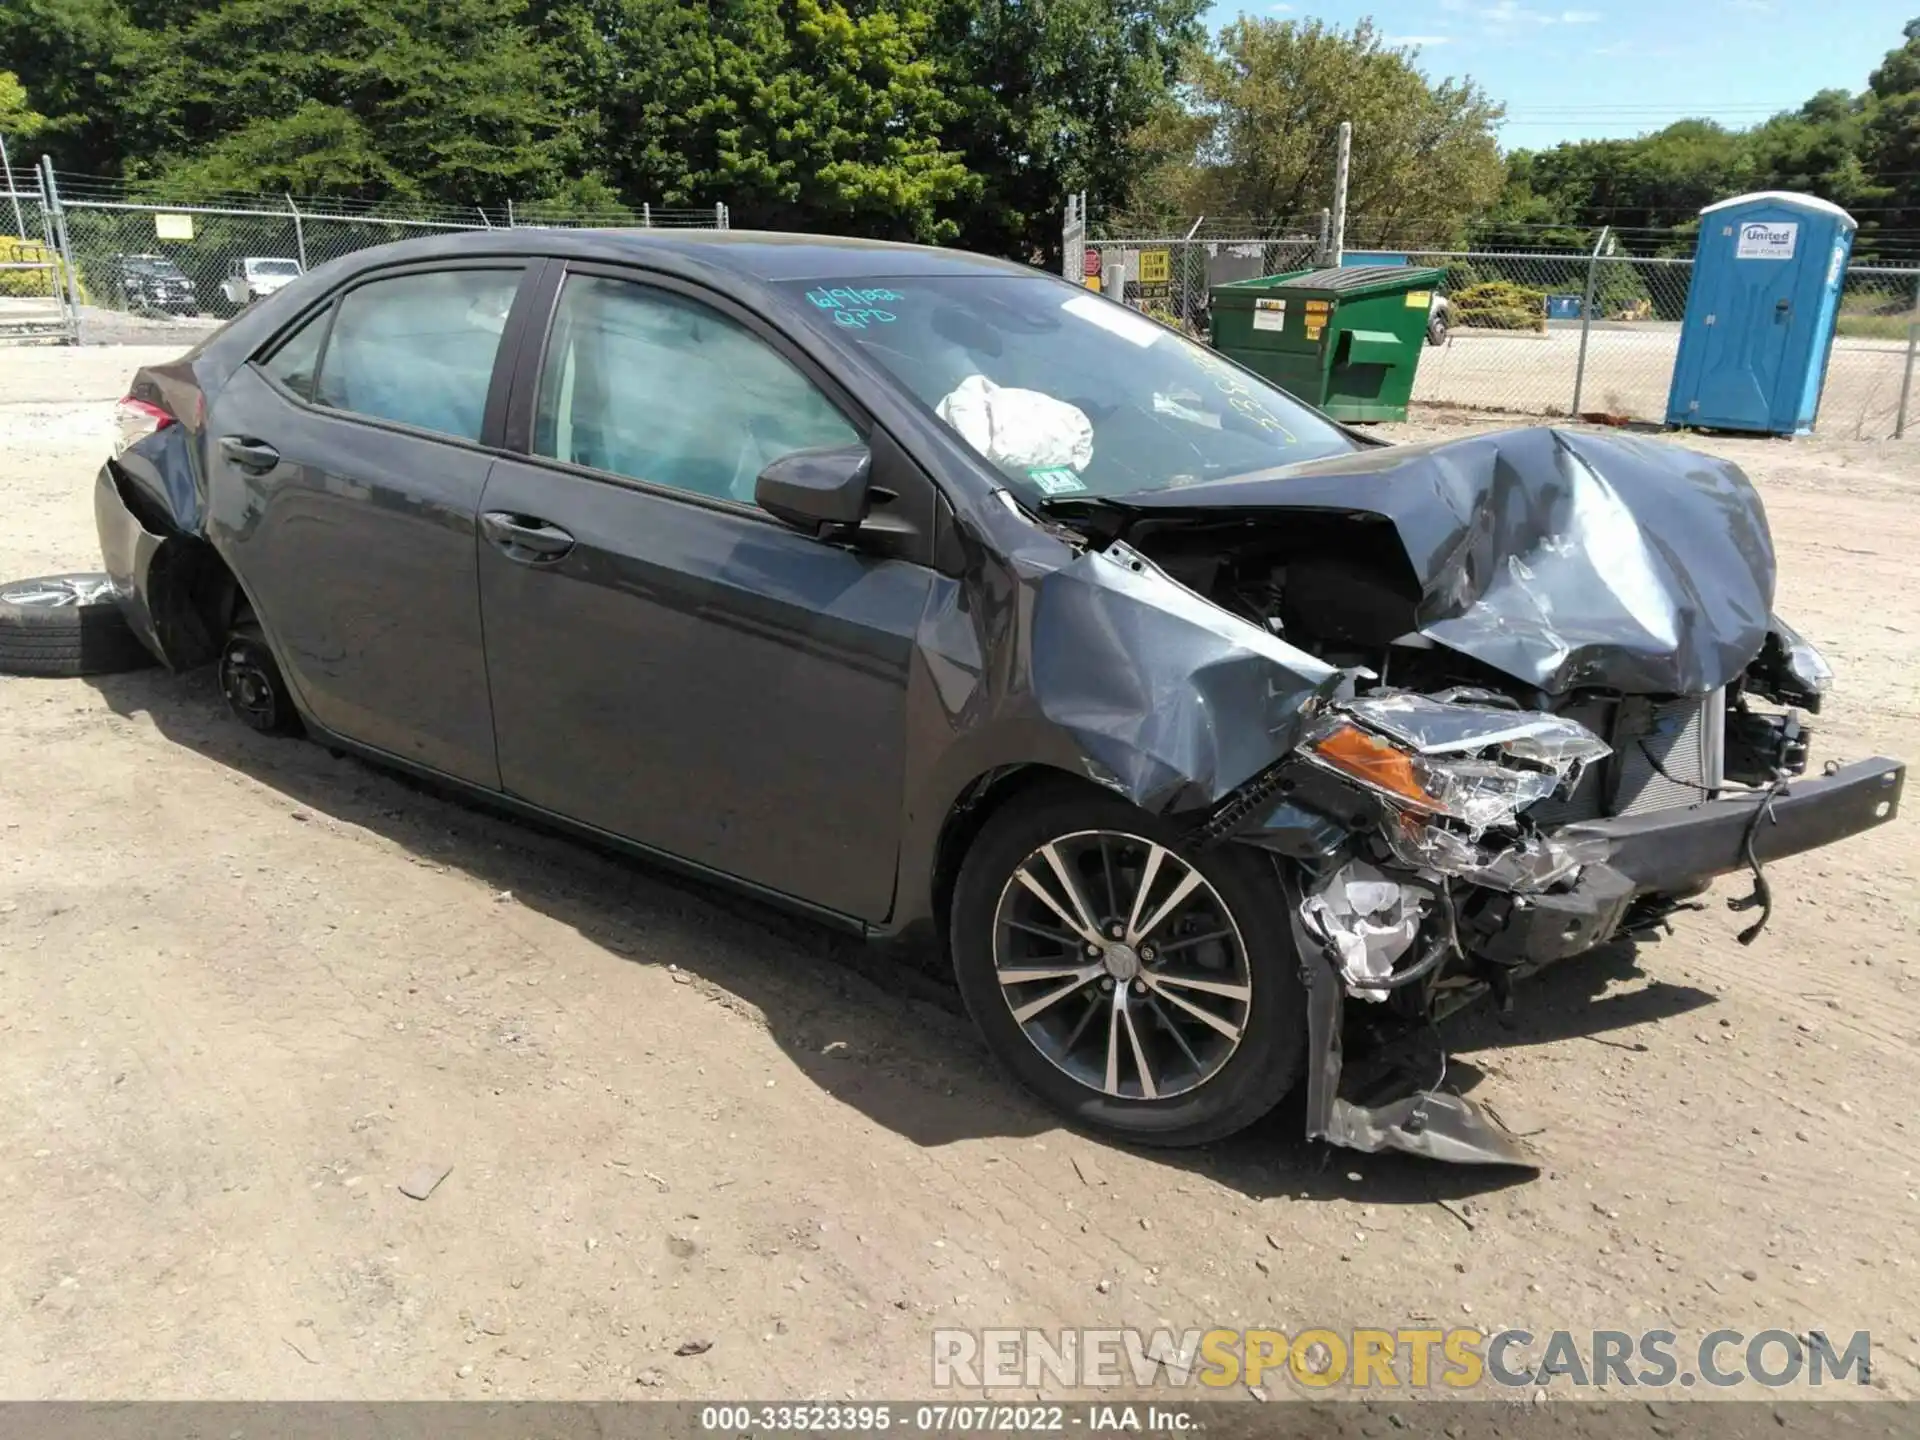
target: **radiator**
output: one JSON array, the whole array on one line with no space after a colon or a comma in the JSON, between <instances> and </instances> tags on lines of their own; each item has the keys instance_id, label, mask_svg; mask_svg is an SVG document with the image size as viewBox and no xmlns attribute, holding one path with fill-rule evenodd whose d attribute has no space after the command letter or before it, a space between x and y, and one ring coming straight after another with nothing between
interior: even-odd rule
<instances>
[{"instance_id":1,"label":"radiator","mask_svg":"<svg viewBox=\"0 0 1920 1440\"><path fill-rule=\"evenodd\" d=\"M1696 804L1722 785L1725 693L1720 689L1703 696L1687 696L1660 703L1634 696L1619 702L1587 701L1559 712L1586 725L1608 741L1615 754L1588 769L1571 796L1542 801L1528 809L1528 816L1545 827L1611 815L1629 815Z\"/></svg>"}]
</instances>

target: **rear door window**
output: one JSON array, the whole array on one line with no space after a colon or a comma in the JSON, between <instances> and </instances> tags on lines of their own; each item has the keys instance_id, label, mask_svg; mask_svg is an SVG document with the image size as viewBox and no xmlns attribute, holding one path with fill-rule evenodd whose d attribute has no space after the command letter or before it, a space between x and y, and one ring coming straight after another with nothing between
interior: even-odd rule
<instances>
[{"instance_id":1,"label":"rear door window","mask_svg":"<svg viewBox=\"0 0 1920 1440\"><path fill-rule=\"evenodd\" d=\"M314 398L314 374L332 310L330 305L312 317L276 348L263 367L267 374L288 390L302 399L310 401Z\"/></svg>"},{"instance_id":2,"label":"rear door window","mask_svg":"<svg viewBox=\"0 0 1920 1440\"><path fill-rule=\"evenodd\" d=\"M518 269L466 269L402 275L357 286L340 298L312 398L321 405L473 441L479 440L496 353L522 272Z\"/></svg>"}]
</instances>

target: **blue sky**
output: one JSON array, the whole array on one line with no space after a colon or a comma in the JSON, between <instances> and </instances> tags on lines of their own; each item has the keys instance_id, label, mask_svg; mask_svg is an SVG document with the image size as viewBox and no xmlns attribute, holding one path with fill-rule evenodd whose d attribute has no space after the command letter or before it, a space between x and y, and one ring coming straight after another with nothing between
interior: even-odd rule
<instances>
[{"instance_id":1,"label":"blue sky","mask_svg":"<svg viewBox=\"0 0 1920 1440\"><path fill-rule=\"evenodd\" d=\"M1216 4L1209 18L1216 27L1240 13L1288 19L1315 17L1345 26L1368 14L1391 39L1421 41L1420 66L1434 76L1469 75L1509 109L1501 140L1507 148L1537 148L1570 139L1632 136L1688 116L1706 116L1739 128L1798 105L1820 88L1860 89L1885 52L1900 42L1903 23L1920 14L1920 0L1560 0L1297 0L1292 4L1240 3Z\"/></svg>"}]
</instances>

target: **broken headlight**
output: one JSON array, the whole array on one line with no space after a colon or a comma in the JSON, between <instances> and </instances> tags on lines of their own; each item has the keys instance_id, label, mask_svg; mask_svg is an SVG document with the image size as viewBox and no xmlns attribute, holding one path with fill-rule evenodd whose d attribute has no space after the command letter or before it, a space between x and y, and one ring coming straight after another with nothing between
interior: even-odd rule
<instances>
[{"instance_id":1,"label":"broken headlight","mask_svg":"<svg viewBox=\"0 0 1920 1440\"><path fill-rule=\"evenodd\" d=\"M1380 795L1401 813L1384 838L1404 864L1510 890L1538 890L1567 877L1598 855L1573 850L1547 836L1522 832L1518 817L1528 806L1573 788L1585 766L1610 754L1610 747L1579 723L1549 714L1449 702L1418 695L1393 695L1344 703L1328 713L1306 735L1301 750L1308 760Z\"/></svg>"},{"instance_id":2,"label":"broken headlight","mask_svg":"<svg viewBox=\"0 0 1920 1440\"><path fill-rule=\"evenodd\" d=\"M1308 757L1407 808L1456 820L1473 832L1513 823L1521 810L1575 783L1584 766L1611 753L1609 747L1583 725L1551 715L1445 702L1414 694L1346 702L1310 731L1303 746Z\"/></svg>"},{"instance_id":3,"label":"broken headlight","mask_svg":"<svg viewBox=\"0 0 1920 1440\"><path fill-rule=\"evenodd\" d=\"M1801 706L1817 714L1834 677L1832 668L1818 649L1785 622L1774 616L1761 651L1744 673L1746 691L1783 705Z\"/></svg>"},{"instance_id":4,"label":"broken headlight","mask_svg":"<svg viewBox=\"0 0 1920 1440\"><path fill-rule=\"evenodd\" d=\"M1823 694L1830 688L1835 672L1819 650L1785 623L1776 617L1773 623L1785 647L1787 672L1806 690L1816 694Z\"/></svg>"}]
</instances>

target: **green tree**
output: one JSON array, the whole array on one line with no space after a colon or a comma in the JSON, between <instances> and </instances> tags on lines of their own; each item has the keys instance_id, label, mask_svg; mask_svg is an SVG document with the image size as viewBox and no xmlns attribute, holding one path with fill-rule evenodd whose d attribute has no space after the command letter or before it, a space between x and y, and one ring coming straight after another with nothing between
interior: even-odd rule
<instances>
[{"instance_id":1,"label":"green tree","mask_svg":"<svg viewBox=\"0 0 1920 1440\"><path fill-rule=\"evenodd\" d=\"M736 226L834 228L883 238L951 239L955 227L942 215L972 190L962 162L941 145L940 126L951 112L925 50L931 17L912 0L726 0L697 8L675 0L574 0L550 8L545 26L566 61L567 84L584 113L610 183L626 195L674 205L728 204Z\"/></svg>"},{"instance_id":2,"label":"green tree","mask_svg":"<svg viewBox=\"0 0 1920 1440\"><path fill-rule=\"evenodd\" d=\"M1537 152L1518 152L1510 158L1504 208L1522 195L1546 202L1534 208L1535 219L1560 220L1583 227L1610 225L1625 238L1692 224L1703 206L1751 187L1754 166L1747 136L1706 120L1684 120L1636 139L1572 142Z\"/></svg>"},{"instance_id":3,"label":"green tree","mask_svg":"<svg viewBox=\"0 0 1920 1440\"><path fill-rule=\"evenodd\" d=\"M1920 18L1904 26L1904 44L1888 52L1880 66L1870 74L1863 138L1865 169L1886 203L1879 217L1880 225L1890 230L1920 229Z\"/></svg>"},{"instance_id":4,"label":"green tree","mask_svg":"<svg viewBox=\"0 0 1920 1440\"><path fill-rule=\"evenodd\" d=\"M0 0L0 56L25 88L30 109L47 117L37 137L64 167L97 174L118 174L127 156L137 150L139 137L123 123L123 108L129 94L141 84L148 38L121 0Z\"/></svg>"},{"instance_id":5,"label":"green tree","mask_svg":"<svg viewBox=\"0 0 1920 1440\"><path fill-rule=\"evenodd\" d=\"M1843 90L1833 89L1820 91L1796 111L1775 116L1747 134L1752 166L1751 182L1757 188L1786 190L1813 194L1847 207L1869 200L1873 187L1864 162L1864 129L1865 99Z\"/></svg>"},{"instance_id":6,"label":"green tree","mask_svg":"<svg viewBox=\"0 0 1920 1440\"><path fill-rule=\"evenodd\" d=\"M556 183L574 153L550 56L526 26L524 0L228 0L186 14L149 43L145 76L123 109L144 136L145 159L138 166L195 185L485 203L534 194Z\"/></svg>"},{"instance_id":7,"label":"green tree","mask_svg":"<svg viewBox=\"0 0 1920 1440\"><path fill-rule=\"evenodd\" d=\"M1136 138L1166 103L1184 54L1200 40L1204 0L938 0L931 45L942 89L954 107L941 136L979 182L979 191L956 216L960 243L972 248L1027 259L1055 259L1059 250L1061 210L1065 196L1084 189L1095 212L1111 212L1125 205L1143 174Z\"/></svg>"},{"instance_id":8,"label":"green tree","mask_svg":"<svg viewBox=\"0 0 1920 1440\"><path fill-rule=\"evenodd\" d=\"M46 118L33 110L29 104L26 92L16 75L9 71L0 70L0 134L16 140L29 137L45 126Z\"/></svg>"},{"instance_id":9,"label":"green tree","mask_svg":"<svg viewBox=\"0 0 1920 1440\"><path fill-rule=\"evenodd\" d=\"M1350 31L1317 20L1297 22L1241 18L1226 27L1214 48L1195 55L1187 72L1193 111L1201 120L1194 152L1179 162L1191 211L1257 217L1278 226L1301 227L1328 202L1333 189L1338 121L1353 121L1353 142L1348 212L1350 243L1378 244L1449 239L1499 196L1504 173L1493 128L1503 112L1470 81L1430 81L1413 65L1414 51L1384 43L1370 21L1362 20Z\"/></svg>"}]
</instances>

